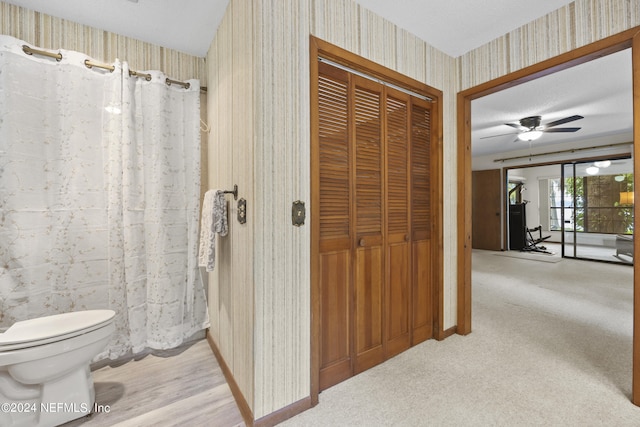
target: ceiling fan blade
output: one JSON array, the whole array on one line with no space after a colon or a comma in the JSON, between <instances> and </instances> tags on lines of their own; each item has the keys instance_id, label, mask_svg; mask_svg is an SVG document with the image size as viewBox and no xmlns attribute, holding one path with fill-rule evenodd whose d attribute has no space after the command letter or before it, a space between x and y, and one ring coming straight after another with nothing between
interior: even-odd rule
<instances>
[{"instance_id":1,"label":"ceiling fan blade","mask_svg":"<svg viewBox=\"0 0 640 427\"><path fill-rule=\"evenodd\" d=\"M575 132L581 129L580 127L570 127L566 128L557 128L547 129L543 130L543 132L548 133L562 133Z\"/></svg>"},{"instance_id":2,"label":"ceiling fan blade","mask_svg":"<svg viewBox=\"0 0 640 427\"><path fill-rule=\"evenodd\" d=\"M514 135L518 133L511 132L511 133L500 134L488 136L482 137L478 139L485 139L498 137L503 136L510 135Z\"/></svg>"},{"instance_id":3,"label":"ceiling fan blade","mask_svg":"<svg viewBox=\"0 0 640 427\"><path fill-rule=\"evenodd\" d=\"M572 116L557 120L549 123L545 125L544 126L545 129L563 124L582 119L585 117L579 115L575 115L573 116Z\"/></svg>"},{"instance_id":4,"label":"ceiling fan blade","mask_svg":"<svg viewBox=\"0 0 640 427\"><path fill-rule=\"evenodd\" d=\"M529 130L529 129L519 124L513 123L505 123L505 125L512 127L521 131L525 131Z\"/></svg>"}]
</instances>

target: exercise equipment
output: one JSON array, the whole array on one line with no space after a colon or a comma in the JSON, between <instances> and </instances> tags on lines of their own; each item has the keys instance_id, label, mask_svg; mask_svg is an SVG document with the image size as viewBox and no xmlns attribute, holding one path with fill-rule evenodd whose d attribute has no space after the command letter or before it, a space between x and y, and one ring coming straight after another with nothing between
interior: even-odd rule
<instances>
[{"instance_id":1,"label":"exercise equipment","mask_svg":"<svg viewBox=\"0 0 640 427\"><path fill-rule=\"evenodd\" d=\"M542 237L542 230L541 225L532 229L526 228L526 242L525 247L520 250L524 251L541 252L539 253L554 254L548 250L545 246L539 246L539 242L540 243L552 237L550 235ZM532 233L536 233L534 232L539 232L538 237L534 237Z\"/></svg>"},{"instance_id":2,"label":"exercise equipment","mask_svg":"<svg viewBox=\"0 0 640 427\"><path fill-rule=\"evenodd\" d=\"M544 246L539 244L552 237L550 235L542 237L542 227L528 228L526 224L526 200L522 203L511 204L509 207L509 222L510 250L515 250L553 254ZM537 231L538 235L534 236Z\"/></svg>"}]
</instances>

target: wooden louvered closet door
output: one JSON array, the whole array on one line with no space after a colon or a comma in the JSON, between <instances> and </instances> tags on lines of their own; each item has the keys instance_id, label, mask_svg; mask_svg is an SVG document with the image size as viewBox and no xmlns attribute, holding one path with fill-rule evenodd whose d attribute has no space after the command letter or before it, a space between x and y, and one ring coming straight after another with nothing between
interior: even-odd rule
<instances>
[{"instance_id":1,"label":"wooden louvered closet door","mask_svg":"<svg viewBox=\"0 0 640 427\"><path fill-rule=\"evenodd\" d=\"M409 135L410 117L409 113L410 95L387 88L386 107L386 179L387 204L386 261L386 315L387 357L391 357L410 347L410 329L411 267L410 202L411 198L410 187L410 170L409 166L410 152Z\"/></svg>"},{"instance_id":2,"label":"wooden louvered closet door","mask_svg":"<svg viewBox=\"0 0 640 427\"><path fill-rule=\"evenodd\" d=\"M318 108L319 130L319 202L320 206L319 277L321 316L321 338L320 389L324 389L353 375L351 352L351 333L352 315L351 296L353 292L351 285L351 198L351 158L348 92L349 92L349 75L345 71L320 63L319 68L319 104Z\"/></svg>"},{"instance_id":3,"label":"wooden louvered closet door","mask_svg":"<svg viewBox=\"0 0 640 427\"><path fill-rule=\"evenodd\" d=\"M383 85L357 76L352 76L354 132L353 140L355 145L354 172L355 203L353 216L355 233L355 323L356 357L355 374L384 361L383 334L384 263L383 230L384 225L383 196L383 168L382 95Z\"/></svg>"},{"instance_id":4,"label":"wooden louvered closet door","mask_svg":"<svg viewBox=\"0 0 640 427\"><path fill-rule=\"evenodd\" d=\"M432 332L430 241L430 104L381 84L320 62L318 68L318 146L314 147L317 175L313 180L319 206L319 242L317 265L320 314L320 365L319 386L322 390L383 361L430 337Z\"/></svg>"},{"instance_id":5,"label":"wooden louvered closet door","mask_svg":"<svg viewBox=\"0 0 640 427\"><path fill-rule=\"evenodd\" d=\"M412 280L413 291L412 296L412 341L411 345L415 345L433 336L432 288L431 277L432 266L431 241L431 188L430 184L431 144L431 104L422 100L412 98L411 111L411 191L412 209L411 230L413 275Z\"/></svg>"}]
</instances>

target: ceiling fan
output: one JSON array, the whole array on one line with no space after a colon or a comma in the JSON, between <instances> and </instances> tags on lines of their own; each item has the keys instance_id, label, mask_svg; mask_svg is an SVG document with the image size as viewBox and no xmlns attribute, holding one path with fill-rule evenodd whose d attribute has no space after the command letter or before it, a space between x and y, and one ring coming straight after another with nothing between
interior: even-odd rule
<instances>
[{"instance_id":1,"label":"ceiling fan","mask_svg":"<svg viewBox=\"0 0 640 427\"><path fill-rule=\"evenodd\" d=\"M541 126L541 116L533 116L520 119L518 123L505 123L505 125L512 127L518 130L517 135L517 140L526 141L533 141L541 137L545 133L562 133L575 132L581 129L580 127L572 127L558 128L554 127L560 125L582 119L585 117L578 115L574 115L551 122ZM515 134L513 133L495 135L479 138L482 139L491 138L501 136Z\"/></svg>"}]
</instances>

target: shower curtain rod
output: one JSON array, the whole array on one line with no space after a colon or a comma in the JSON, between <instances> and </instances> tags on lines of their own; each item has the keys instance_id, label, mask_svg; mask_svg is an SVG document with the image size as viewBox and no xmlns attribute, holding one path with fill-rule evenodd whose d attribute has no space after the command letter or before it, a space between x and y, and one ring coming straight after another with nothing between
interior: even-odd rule
<instances>
[{"instance_id":1,"label":"shower curtain rod","mask_svg":"<svg viewBox=\"0 0 640 427\"><path fill-rule=\"evenodd\" d=\"M24 53L28 55L36 54L56 59L57 62L61 61L63 57L61 53L54 53L42 50L32 48L27 45L23 45L22 48ZM90 69L94 67L104 69L113 72L116 68L112 65L104 64L93 62L88 59L84 61L85 66ZM168 86L175 84L187 89L190 89L190 83L174 80L166 77L165 82ZM146 81L150 81L152 77L150 74L143 73L132 70L129 70L129 75L132 76L144 78ZM206 93L206 86L204 90Z\"/></svg>"}]
</instances>

